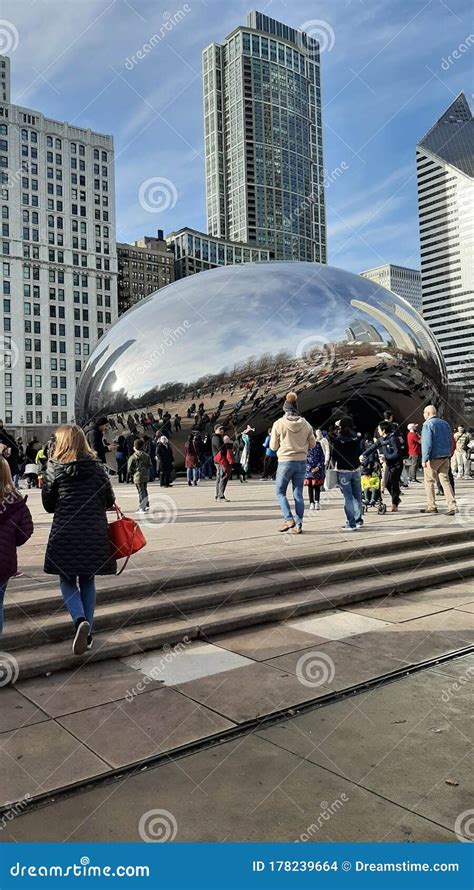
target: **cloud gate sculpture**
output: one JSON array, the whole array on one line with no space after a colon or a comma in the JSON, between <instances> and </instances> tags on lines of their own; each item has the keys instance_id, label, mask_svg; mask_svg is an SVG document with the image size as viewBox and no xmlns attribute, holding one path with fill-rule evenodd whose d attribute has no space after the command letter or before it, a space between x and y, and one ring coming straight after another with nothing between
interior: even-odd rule
<instances>
[{"instance_id":1,"label":"cloud gate sculpture","mask_svg":"<svg viewBox=\"0 0 474 890\"><path fill-rule=\"evenodd\" d=\"M300 410L315 425L325 425L346 413L352 414L361 430L372 430L385 409L391 407L398 422L421 421L422 407L428 403L442 404L447 395L446 370L437 341L419 314L401 297L356 274L321 264L280 261L222 267L181 279L147 297L122 316L99 342L82 373L77 390L76 419L80 424L107 413L119 433L132 420L150 413L157 421L167 412L181 416L181 429L170 434L178 461L186 437L193 429L207 434L219 418L233 437L249 425L262 435L281 412L282 398L289 389L297 391Z\"/></svg>"}]
</instances>

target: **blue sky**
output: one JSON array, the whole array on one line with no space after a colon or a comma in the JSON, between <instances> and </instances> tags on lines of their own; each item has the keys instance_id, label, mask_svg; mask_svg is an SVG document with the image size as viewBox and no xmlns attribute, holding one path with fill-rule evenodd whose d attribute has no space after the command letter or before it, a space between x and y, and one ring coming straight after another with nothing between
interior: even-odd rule
<instances>
[{"instance_id":1,"label":"blue sky","mask_svg":"<svg viewBox=\"0 0 474 890\"><path fill-rule=\"evenodd\" d=\"M205 212L201 69L201 51L209 42L222 40L237 24L244 24L247 11L254 7L297 28L309 22L311 32L322 39L323 140L327 174L328 262L355 272L388 261L415 267L419 266L415 163L415 144L461 90L470 98L473 89L474 29L471 0L274 0L255 6L239 0L74 0L2 0L0 46L19 43L11 53L14 102L40 110L48 116L114 135L116 154L117 240L132 240L161 228L167 232L185 225L205 230ZM156 176L171 181L166 190L172 205L162 212L149 212L139 201L140 186ZM164 36L136 65L131 60L155 32Z\"/></svg>"}]
</instances>

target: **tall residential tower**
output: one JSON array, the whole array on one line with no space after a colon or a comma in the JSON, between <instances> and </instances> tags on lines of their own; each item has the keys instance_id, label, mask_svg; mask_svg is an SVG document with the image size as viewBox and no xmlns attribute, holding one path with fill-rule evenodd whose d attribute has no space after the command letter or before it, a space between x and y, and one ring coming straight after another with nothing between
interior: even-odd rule
<instances>
[{"instance_id":1,"label":"tall residential tower","mask_svg":"<svg viewBox=\"0 0 474 890\"><path fill-rule=\"evenodd\" d=\"M0 92L0 188L2 224L0 275L0 417L25 435L34 432L41 436L52 426L73 419L76 382L84 364L100 337L117 317L117 276L115 238L114 160L112 137L44 117L41 112L10 104L9 70L8 59L0 56L1 87Z\"/></svg>"},{"instance_id":2,"label":"tall residential tower","mask_svg":"<svg viewBox=\"0 0 474 890\"><path fill-rule=\"evenodd\" d=\"M474 416L474 137L474 120L465 96L462 92L416 146L422 283L423 316L436 335L445 358L450 381L463 389L465 396L465 407L468 414Z\"/></svg>"},{"instance_id":3,"label":"tall residential tower","mask_svg":"<svg viewBox=\"0 0 474 890\"><path fill-rule=\"evenodd\" d=\"M246 26L239 26L220 44L212 43L203 53L207 221L209 235L270 249L276 259L326 262L326 223L325 218L319 45L316 39L255 11L248 14Z\"/></svg>"}]
</instances>

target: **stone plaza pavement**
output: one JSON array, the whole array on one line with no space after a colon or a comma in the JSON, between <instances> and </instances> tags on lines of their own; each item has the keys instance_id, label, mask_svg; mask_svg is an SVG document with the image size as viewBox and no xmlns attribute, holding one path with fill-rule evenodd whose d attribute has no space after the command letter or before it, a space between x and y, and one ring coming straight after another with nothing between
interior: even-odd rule
<instances>
[{"instance_id":1,"label":"stone plaza pavement","mask_svg":"<svg viewBox=\"0 0 474 890\"><path fill-rule=\"evenodd\" d=\"M178 759L166 758L160 766L138 771L60 799L53 796L44 808L13 810L0 833L0 842L137 842L149 840L187 842L457 842L470 839L469 818L472 813L472 686L474 675L474 657L468 655L282 721L276 725L260 728Z\"/></svg>"},{"instance_id":2,"label":"stone plaza pavement","mask_svg":"<svg viewBox=\"0 0 474 890\"><path fill-rule=\"evenodd\" d=\"M413 665L467 651L472 642L474 626L474 581L453 575L453 580L421 591L356 602L347 606L191 641L184 638L177 645L76 667L47 676L19 679L15 686L0 688L0 804L8 808L18 800L27 811L30 800L46 798L70 788L85 788L100 777L115 776L125 769L166 761L152 775L176 772L177 753L190 755L197 745L209 745L213 740L231 746L246 744L257 759L267 732L279 743L299 733L297 727L308 722L318 735L329 708L357 708L361 694L332 704L335 694L358 692L361 685L370 684L362 695L379 696L390 687L370 688L380 677L400 677ZM292 561L307 549L342 550L349 535L341 531L342 509L340 495L327 492L321 512L308 514L304 536L277 535L279 519L271 483L231 484L228 502L216 504L211 483L190 489L180 481L166 492L150 485L152 515L142 523L150 544L133 561L126 583L164 571L237 564L251 556L264 561L287 552ZM465 703L474 669L464 657L390 683L393 720L370 719L355 731L356 753L351 780L359 784L358 763L363 770L382 760L388 744L398 746L397 726L411 731L400 756L404 762L423 746L433 748L433 734L449 733L449 755L462 765L470 752ZM472 519L472 481L459 485L460 514L454 519L442 514L424 518L418 511L423 502L422 485L406 490L399 514L368 514L365 528L349 537L358 541L386 541L387 553L395 537L416 535L424 529L465 528ZM12 581L7 594L11 602L53 590L56 579L41 574L42 558L51 519L41 511L38 492L32 492L29 501L37 524L34 539L20 551L24 577ZM465 781L450 786L453 802L444 801L445 815L433 820L448 829L454 815L465 809ZM402 808L412 801L408 779L405 799L398 790L400 758L391 758L393 797ZM291 733L278 725L265 729L267 719L301 710L306 712L290 723ZM117 486L118 502L130 514L137 498L132 486ZM426 780L442 767L436 750L426 762ZM400 711L396 690L409 689L408 716ZM383 797L388 796L385 776L372 790ZM193 755L211 764L215 747ZM321 768L331 771L331 746L325 752ZM29 817L20 816L12 827L13 835ZM424 678L430 675L429 694L425 703ZM329 800L336 787L332 785L320 799ZM444 689L459 686L444 701ZM312 760L296 746L296 756ZM366 753L367 734L374 737ZM293 839L276 837L246 839Z\"/></svg>"}]
</instances>

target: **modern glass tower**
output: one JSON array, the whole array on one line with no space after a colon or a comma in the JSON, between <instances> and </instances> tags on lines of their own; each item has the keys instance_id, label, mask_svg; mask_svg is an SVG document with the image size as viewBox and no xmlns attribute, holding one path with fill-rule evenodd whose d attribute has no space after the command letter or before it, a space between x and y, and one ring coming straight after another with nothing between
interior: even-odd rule
<instances>
[{"instance_id":1,"label":"modern glass tower","mask_svg":"<svg viewBox=\"0 0 474 890\"><path fill-rule=\"evenodd\" d=\"M474 120L465 95L461 93L416 146L422 283L423 316L436 335L445 358L450 381L464 390L465 406L468 416L474 417L474 141Z\"/></svg>"},{"instance_id":2,"label":"modern glass tower","mask_svg":"<svg viewBox=\"0 0 474 890\"><path fill-rule=\"evenodd\" d=\"M248 14L246 26L239 26L220 44L212 43L203 53L207 221L209 235L268 248L276 259L326 262L326 226L325 217L319 43L310 36L255 11Z\"/></svg>"}]
</instances>

